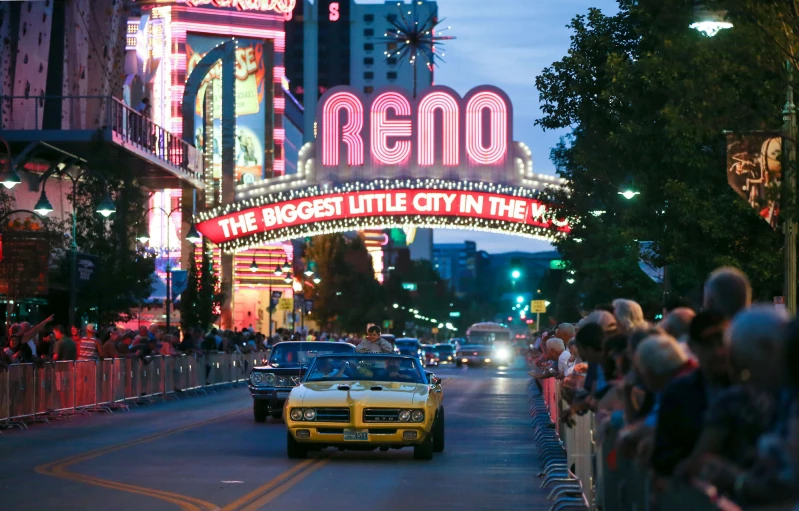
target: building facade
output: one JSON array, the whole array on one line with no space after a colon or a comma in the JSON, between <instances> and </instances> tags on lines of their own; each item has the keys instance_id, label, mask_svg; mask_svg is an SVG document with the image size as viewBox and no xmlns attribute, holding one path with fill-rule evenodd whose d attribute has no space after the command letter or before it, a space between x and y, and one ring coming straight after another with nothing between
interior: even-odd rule
<instances>
[{"instance_id":1,"label":"building facade","mask_svg":"<svg viewBox=\"0 0 799 511\"><path fill-rule=\"evenodd\" d=\"M472 241L466 241L462 243L440 244L433 245L433 263L441 278L448 281L450 287L459 298L471 298L477 290L477 254L476 243Z\"/></svg>"}]
</instances>

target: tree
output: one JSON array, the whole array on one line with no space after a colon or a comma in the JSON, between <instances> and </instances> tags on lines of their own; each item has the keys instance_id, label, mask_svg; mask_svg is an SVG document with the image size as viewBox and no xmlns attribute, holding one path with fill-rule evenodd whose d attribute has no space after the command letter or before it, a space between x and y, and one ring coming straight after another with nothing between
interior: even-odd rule
<instances>
[{"instance_id":1,"label":"tree","mask_svg":"<svg viewBox=\"0 0 799 511\"><path fill-rule=\"evenodd\" d=\"M101 323L105 324L119 321L142 300L148 298L151 292L151 276L154 270L154 257L136 251L134 242L137 224L144 215L147 206L147 196L139 184L128 173L117 172L107 176L108 190L114 201L116 212L106 219L96 212L97 206L106 195L106 189L101 180L88 176L78 182L75 206L77 213L77 243L80 251L97 257L98 261L92 283L79 291L78 298L79 313L87 313ZM64 264L70 264L67 256ZM63 275L69 275L68 269Z\"/></svg>"},{"instance_id":2,"label":"tree","mask_svg":"<svg viewBox=\"0 0 799 511\"><path fill-rule=\"evenodd\" d=\"M545 115L536 122L547 129L570 128L571 132L551 153L559 174L568 180L572 193L552 193L558 212L572 219L572 234L556 244L568 262L585 308L615 297L637 298L655 310L663 292L639 270L640 241L653 241L653 264L668 267L674 294L695 291L714 266L735 265L748 272L759 298L769 298L780 289L781 266L780 237L726 185L724 130L741 131L779 129L786 81L781 71L781 54L760 44L762 37L756 25L743 23L710 39L688 28L692 14L690 2L674 0L620 0L620 13L607 17L595 8L572 21L573 39L568 55L545 70L536 80ZM628 201L617 195L621 186L631 180L641 194Z\"/></svg>"}]
</instances>

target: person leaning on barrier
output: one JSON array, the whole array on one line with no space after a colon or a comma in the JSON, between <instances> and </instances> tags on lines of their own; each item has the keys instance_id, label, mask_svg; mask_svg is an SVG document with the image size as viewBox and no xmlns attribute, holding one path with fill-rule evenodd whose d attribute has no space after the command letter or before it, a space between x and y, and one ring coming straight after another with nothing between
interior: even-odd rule
<instances>
[{"instance_id":1,"label":"person leaning on barrier","mask_svg":"<svg viewBox=\"0 0 799 511\"><path fill-rule=\"evenodd\" d=\"M675 469L675 475L682 477L698 477L718 487L720 491L734 494L741 500L757 503L771 498L761 483L755 484L762 470L773 470L773 461L759 459L758 454L774 450L762 445L761 439L768 443L768 434L797 421L789 416L795 413L791 400L792 389L786 391L789 380L786 344L787 317L772 307L764 306L749 309L738 314L732 321L724 339L729 351L730 366L733 385L722 392L710 407L705 417L703 431L690 456ZM758 461L766 461L760 467Z\"/></svg>"},{"instance_id":2,"label":"person leaning on barrier","mask_svg":"<svg viewBox=\"0 0 799 511\"><path fill-rule=\"evenodd\" d=\"M361 353L382 353L391 354L394 352L391 344L381 337L381 331L379 327L373 325L368 328L366 338L356 347L356 352Z\"/></svg>"}]
</instances>

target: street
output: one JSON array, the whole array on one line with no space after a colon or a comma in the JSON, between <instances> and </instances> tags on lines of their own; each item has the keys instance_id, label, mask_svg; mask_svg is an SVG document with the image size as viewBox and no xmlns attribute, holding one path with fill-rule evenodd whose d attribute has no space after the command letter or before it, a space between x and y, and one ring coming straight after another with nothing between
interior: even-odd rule
<instances>
[{"instance_id":1,"label":"street","mask_svg":"<svg viewBox=\"0 0 799 511\"><path fill-rule=\"evenodd\" d=\"M28 431L8 430L0 438L0 458L5 462L0 478L3 510L42 509L75 510L100 509L139 510L225 510L290 509L405 510L426 505L433 509L524 510L548 508L545 491L538 488L540 465L535 450L530 423L527 387L529 379L523 369L514 370L437 368L435 372L444 379L447 449L430 461L414 461L411 449L365 452L340 452L328 449L299 462L287 459L285 451L286 430L281 421L270 420L265 424L256 424L252 417L250 396L246 388L235 388L207 396L187 398L109 415L80 417L32 426Z\"/></svg>"}]
</instances>

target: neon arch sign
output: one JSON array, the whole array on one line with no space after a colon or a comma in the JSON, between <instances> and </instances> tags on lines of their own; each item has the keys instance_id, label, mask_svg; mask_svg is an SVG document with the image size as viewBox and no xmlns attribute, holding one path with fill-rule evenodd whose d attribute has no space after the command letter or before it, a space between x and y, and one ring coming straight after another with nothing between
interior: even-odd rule
<instances>
[{"instance_id":1,"label":"neon arch sign","mask_svg":"<svg viewBox=\"0 0 799 511\"><path fill-rule=\"evenodd\" d=\"M445 168L466 167L490 169L507 168L512 162L512 103L504 92L494 86L482 86L472 89L462 98L449 87L436 86L422 92L418 98L413 99L403 90L392 87L383 88L367 98L351 87L335 87L326 92L321 98L317 108L319 131L317 142L317 159L323 168L360 167L375 169L382 168L413 169L423 171L434 167Z\"/></svg>"}]
</instances>

